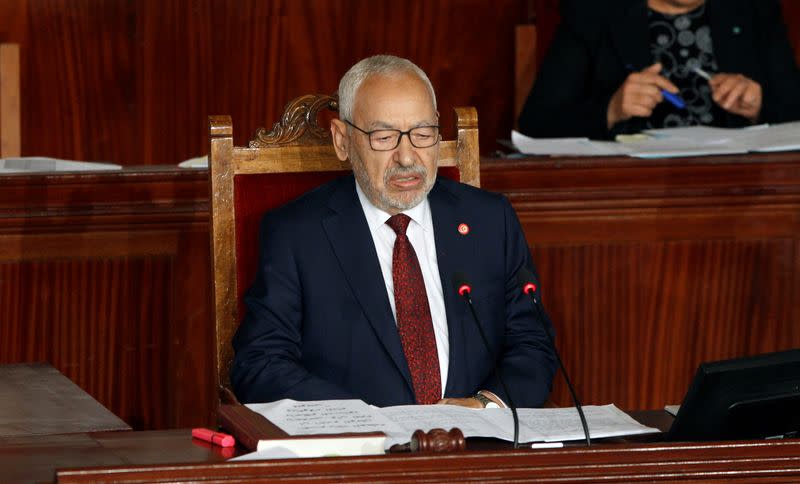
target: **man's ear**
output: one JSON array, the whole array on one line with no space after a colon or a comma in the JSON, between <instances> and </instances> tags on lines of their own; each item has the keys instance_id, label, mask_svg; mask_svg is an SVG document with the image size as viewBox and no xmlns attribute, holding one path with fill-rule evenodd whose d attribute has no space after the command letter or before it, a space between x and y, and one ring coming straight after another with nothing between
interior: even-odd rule
<instances>
[{"instance_id":1,"label":"man's ear","mask_svg":"<svg viewBox=\"0 0 800 484\"><path fill-rule=\"evenodd\" d=\"M334 147L338 158L342 161L348 160L348 148L349 138L347 132L347 125L339 119L332 119L330 127Z\"/></svg>"}]
</instances>

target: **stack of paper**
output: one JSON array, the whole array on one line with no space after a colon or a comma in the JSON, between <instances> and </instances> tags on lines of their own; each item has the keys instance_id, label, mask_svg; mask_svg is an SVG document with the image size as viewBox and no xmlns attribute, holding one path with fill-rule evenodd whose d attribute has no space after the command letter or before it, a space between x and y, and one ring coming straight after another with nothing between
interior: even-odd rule
<instances>
[{"instance_id":1,"label":"stack of paper","mask_svg":"<svg viewBox=\"0 0 800 484\"><path fill-rule=\"evenodd\" d=\"M12 158L0 159L0 174L7 173L55 172L76 171L94 171L121 170L122 166L117 164L93 162L64 160L44 157L24 157L20 158Z\"/></svg>"},{"instance_id":2,"label":"stack of paper","mask_svg":"<svg viewBox=\"0 0 800 484\"><path fill-rule=\"evenodd\" d=\"M627 150L624 145L613 142L593 141L586 138L534 138L528 137L516 131L512 131L512 143L521 153L528 154L556 155L595 156L606 156L623 155L627 154Z\"/></svg>"},{"instance_id":3,"label":"stack of paper","mask_svg":"<svg viewBox=\"0 0 800 484\"><path fill-rule=\"evenodd\" d=\"M763 152L772 152L800 150L800 122L795 122L772 125L762 130L745 130L749 137L748 141L753 146L752 151Z\"/></svg>"},{"instance_id":4,"label":"stack of paper","mask_svg":"<svg viewBox=\"0 0 800 484\"><path fill-rule=\"evenodd\" d=\"M196 157L185 160L179 163L178 166L180 168L208 168L208 158L207 154L202 156Z\"/></svg>"},{"instance_id":5,"label":"stack of paper","mask_svg":"<svg viewBox=\"0 0 800 484\"><path fill-rule=\"evenodd\" d=\"M751 152L770 152L800 150L800 121L773 125L761 125L745 128L720 128L701 126L648 130L643 134L647 135L626 143L595 141L584 138L531 138L514 131L512 135L512 143L523 154L594 156L623 155L642 158L680 157L744 153Z\"/></svg>"}]
</instances>

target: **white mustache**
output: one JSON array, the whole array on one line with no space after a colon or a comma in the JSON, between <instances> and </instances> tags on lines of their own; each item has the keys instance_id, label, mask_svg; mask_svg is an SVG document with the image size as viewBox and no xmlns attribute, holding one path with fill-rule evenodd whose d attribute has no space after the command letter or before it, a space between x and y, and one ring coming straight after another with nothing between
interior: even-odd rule
<instances>
[{"instance_id":1,"label":"white mustache","mask_svg":"<svg viewBox=\"0 0 800 484\"><path fill-rule=\"evenodd\" d=\"M418 175L425 180L427 173L425 167L421 165L414 165L409 167L400 166L396 166L389 169L385 172L384 179L384 183L388 183L388 182L392 177L399 176Z\"/></svg>"}]
</instances>

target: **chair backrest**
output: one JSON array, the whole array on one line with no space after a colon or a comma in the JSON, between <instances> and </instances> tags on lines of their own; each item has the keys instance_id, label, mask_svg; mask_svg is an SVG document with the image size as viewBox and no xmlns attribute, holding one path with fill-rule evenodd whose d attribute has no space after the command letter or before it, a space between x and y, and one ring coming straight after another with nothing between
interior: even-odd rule
<instances>
[{"instance_id":1,"label":"chair backrest","mask_svg":"<svg viewBox=\"0 0 800 484\"><path fill-rule=\"evenodd\" d=\"M209 116L210 151L209 156L211 212L211 253L212 257L217 376L220 401L227 404L236 401L230 388L229 375L233 354L231 339L244 313L242 296L253 281L258 263L258 227L264 213L293 199L321 184L351 171L349 163L340 161L333 148L329 130L318 125L318 116L321 109L338 111L337 97L324 95L308 95L297 98L288 104L280 121L268 132L263 128L259 129L246 148L233 145L233 129L230 116ZM457 120L457 140L441 141L439 174L479 187L479 159L477 113L473 107L455 108Z\"/></svg>"}]
</instances>

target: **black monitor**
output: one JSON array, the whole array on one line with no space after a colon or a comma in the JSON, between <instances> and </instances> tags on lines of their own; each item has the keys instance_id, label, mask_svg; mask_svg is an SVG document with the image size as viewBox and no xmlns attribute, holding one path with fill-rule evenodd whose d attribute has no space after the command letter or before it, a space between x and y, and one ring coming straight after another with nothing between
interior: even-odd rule
<instances>
[{"instance_id":1,"label":"black monitor","mask_svg":"<svg viewBox=\"0 0 800 484\"><path fill-rule=\"evenodd\" d=\"M800 349L785 351L729 360L701 363L668 434L668 440L677 441L734 440L792 437L800 437Z\"/></svg>"}]
</instances>

